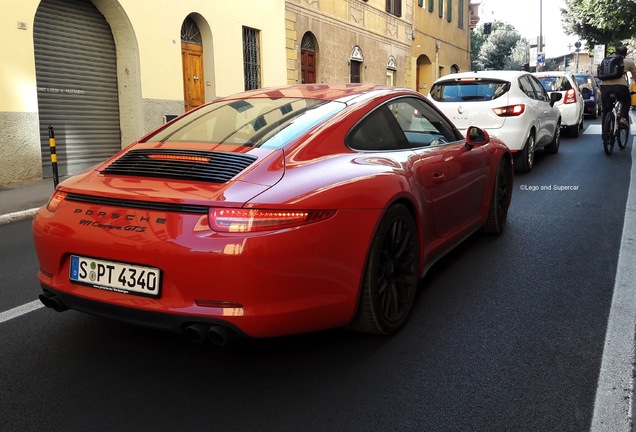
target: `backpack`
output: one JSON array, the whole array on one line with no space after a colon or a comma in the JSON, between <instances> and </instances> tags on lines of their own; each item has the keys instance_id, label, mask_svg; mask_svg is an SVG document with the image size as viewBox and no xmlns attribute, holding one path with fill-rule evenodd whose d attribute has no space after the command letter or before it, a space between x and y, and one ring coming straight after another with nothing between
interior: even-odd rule
<instances>
[{"instance_id":1,"label":"backpack","mask_svg":"<svg viewBox=\"0 0 636 432\"><path fill-rule=\"evenodd\" d=\"M624 73L623 57L619 55L613 55L603 59L599 65L597 71L597 75L599 79L604 80L616 79L622 77Z\"/></svg>"}]
</instances>

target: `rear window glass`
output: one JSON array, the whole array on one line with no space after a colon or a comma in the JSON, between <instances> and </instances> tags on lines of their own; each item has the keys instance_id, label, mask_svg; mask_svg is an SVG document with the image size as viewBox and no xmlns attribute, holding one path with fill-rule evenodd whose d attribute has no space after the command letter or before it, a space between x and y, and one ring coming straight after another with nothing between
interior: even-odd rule
<instances>
[{"instance_id":1,"label":"rear window glass","mask_svg":"<svg viewBox=\"0 0 636 432\"><path fill-rule=\"evenodd\" d=\"M572 85L566 76L538 76L538 78L541 83L548 92L559 91L566 91L572 89Z\"/></svg>"},{"instance_id":2,"label":"rear window glass","mask_svg":"<svg viewBox=\"0 0 636 432\"><path fill-rule=\"evenodd\" d=\"M470 80L460 81L454 80L452 81L444 81L434 84L431 89L430 94L435 101L442 102L456 102L487 101L497 99L510 90L510 83L506 81L496 80Z\"/></svg>"},{"instance_id":3,"label":"rear window glass","mask_svg":"<svg viewBox=\"0 0 636 432\"><path fill-rule=\"evenodd\" d=\"M271 148L280 148L343 109L344 103L319 100L283 98L253 98L251 99L224 101L208 105L181 118L149 138L146 142L195 142Z\"/></svg>"}]
</instances>

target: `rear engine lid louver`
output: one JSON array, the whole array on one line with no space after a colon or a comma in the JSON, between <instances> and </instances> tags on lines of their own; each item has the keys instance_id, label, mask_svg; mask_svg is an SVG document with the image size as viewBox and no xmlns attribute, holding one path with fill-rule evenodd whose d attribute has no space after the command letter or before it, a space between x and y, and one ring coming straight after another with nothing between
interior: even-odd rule
<instances>
[{"instance_id":1,"label":"rear engine lid louver","mask_svg":"<svg viewBox=\"0 0 636 432\"><path fill-rule=\"evenodd\" d=\"M226 182L244 170L256 160L255 156L235 153L209 151L161 149L130 150L102 171L106 175L119 175L164 178L222 183Z\"/></svg>"}]
</instances>

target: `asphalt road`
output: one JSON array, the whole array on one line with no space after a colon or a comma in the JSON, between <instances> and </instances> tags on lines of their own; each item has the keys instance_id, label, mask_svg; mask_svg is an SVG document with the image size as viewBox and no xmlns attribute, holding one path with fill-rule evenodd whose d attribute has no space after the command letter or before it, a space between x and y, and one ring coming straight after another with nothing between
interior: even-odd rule
<instances>
[{"instance_id":1,"label":"asphalt road","mask_svg":"<svg viewBox=\"0 0 636 432\"><path fill-rule=\"evenodd\" d=\"M70 311L60 314L43 307L0 323L0 431L141 431L543 431L578 432L590 430L620 243L631 164L631 148L605 157L597 134L589 133L577 138L564 138L558 155L538 154L534 171L517 177L507 230L501 236L475 235L436 265L425 279L410 321L401 332L390 338L371 337L340 330L266 340L241 340L228 347L192 344L180 336L123 325ZM37 267L28 221L0 226L0 313L36 300L38 291L34 272Z\"/></svg>"}]
</instances>

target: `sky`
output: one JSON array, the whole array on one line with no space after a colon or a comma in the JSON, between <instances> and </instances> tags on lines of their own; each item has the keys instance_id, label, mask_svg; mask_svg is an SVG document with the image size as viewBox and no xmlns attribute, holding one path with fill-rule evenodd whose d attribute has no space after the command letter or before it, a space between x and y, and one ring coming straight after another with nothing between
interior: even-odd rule
<instances>
[{"instance_id":1,"label":"sky","mask_svg":"<svg viewBox=\"0 0 636 432\"><path fill-rule=\"evenodd\" d=\"M484 22L503 21L515 27L521 35L535 44L541 27L544 41L544 51L547 58L554 58L574 51L574 43L579 39L575 36L564 35L561 19L561 8L565 8L565 2L561 0L472 0L471 3L481 3L479 9L480 21L478 25L483 25ZM542 10L542 20L540 20L540 10ZM570 43L572 48L567 48Z\"/></svg>"}]
</instances>

